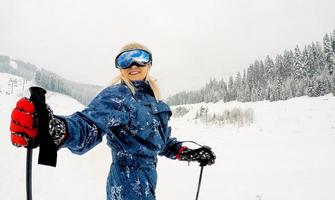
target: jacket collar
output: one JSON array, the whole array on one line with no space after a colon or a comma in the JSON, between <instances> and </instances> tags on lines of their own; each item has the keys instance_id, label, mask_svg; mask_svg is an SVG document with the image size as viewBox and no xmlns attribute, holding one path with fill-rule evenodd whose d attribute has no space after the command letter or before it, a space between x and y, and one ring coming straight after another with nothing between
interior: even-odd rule
<instances>
[{"instance_id":1,"label":"jacket collar","mask_svg":"<svg viewBox=\"0 0 335 200\"><path fill-rule=\"evenodd\" d=\"M148 81L143 80L140 80L136 81L132 81L133 86L136 88L136 92L141 92L146 93L152 96L154 96L154 94Z\"/></svg>"}]
</instances>

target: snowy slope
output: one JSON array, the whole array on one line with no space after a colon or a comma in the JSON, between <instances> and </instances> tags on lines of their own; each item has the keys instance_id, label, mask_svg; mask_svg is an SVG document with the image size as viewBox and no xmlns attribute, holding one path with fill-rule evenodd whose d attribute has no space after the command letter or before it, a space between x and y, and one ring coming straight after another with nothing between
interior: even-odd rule
<instances>
[{"instance_id":1,"label":"snowy slope","mask_svg":"<svg viewBox=\"0 0 335 200\"><path fill-rule=\"evenodd\" d=\"M253 199L257 200L262 199L308 200L317 199L326 199L330 200L335 198L333 187L335 183L335 97L329 95L315 98L301 97L286 101L245 103L235 102L225 103L184 105L192 110L183 118L174 119L172 123L175 135L182 140L192 139L211 146L217 153L217 161L216 165L205 169L202 190L200 194L201 199L232 199L236 200ZM234 125L226 125L222 127L210 127L203 124L197 124L191 123L194 116L194 111L198 110L200 106L207 106L210 112L220 113L233 108L253 109L255 113L255 121L253 125L240 128ZM184 199L194 199L199 169L192 166L185 169L185 165L177 165L171 162L167 162L174 173L180 175L178 181L182 188L173 194L163 188L158 189L164 199L179 199L178 194L183 193ZM164 172L160 178L160 183L166 185L174 179L172 175ZM163 162L161 168L167 169Z\"/></svg>"},{"instance_id":2,"label":"snowy slope","mask_svg":"<svg viewBox=\"0 0 335 200\"><path fill-rule=\"evenodd\" d=\"M217 161L215 165L204 169L203 181L199 199L268 200L313 200L317 199L330 200L335 199L335 192L332 188L335 184L335 97L329 95L322 97L312 98L304 97L292 99L287 101L273 102L239 103L240 102L207 104L208 110L218 112L236 107L251 108L255 111L255 121L252 125L240 128L232 125L226 125L222 127L207 127L203 124L194 124L187 114L184 118L174 119L170 122L175 136L180 140L194 140L200 143L212 146L217 155ZM57 168L46 167L37 165L38 150L34 150L33 183L33 192L35 200L55 199L78 200L105 199L105 184L111 158L109 150L104 142L86 154L81 156L72 155L67 149L59 151ZM27 92L23 93L19 89L10 96L0 92L0 151L2 156L0 167L0 175L1 179L0 192L1 200L25 199L25 149L14 148L10 143L8 126L9 126L10 113L17 99L23 95L28 96ZM198 177L200 168L195 164L187 165L187 163L160 158L158 166L157 200L195 199ZM83 108L81 104L69 97L59 94L48 92L47 101L56 114L70 114ZM6 88L10 75L0 73L0 88ZM187 105L197 110L201 104Z\"/></svg>"}]
</instances>

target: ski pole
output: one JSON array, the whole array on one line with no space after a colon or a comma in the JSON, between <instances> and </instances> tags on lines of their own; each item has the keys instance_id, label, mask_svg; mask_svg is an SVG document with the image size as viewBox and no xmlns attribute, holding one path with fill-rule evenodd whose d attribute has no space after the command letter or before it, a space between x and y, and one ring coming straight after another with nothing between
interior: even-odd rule
<instances>
[{"instance_id":1,"label":"ski pole","mask_svg":"<svg viewBox=\"0 0 335 200\"><path fill-rule=\"evenodd\" d=\"M27 200L32 200L32 161L33 149L30 147L27 148L26 165L26 190Z\"/></svg>"},{"instance_id":2,"label":"ski pole","mask_svg":"<svg viewBox=\"0 0 335 200\"><path fill-rule=\"evenodd\" d=\"M27 200L32 200L32 165L33 149L36 145L36 141L33 141L27 148L26 167L26 188ZM43 88L37 87L31 87L29 88L30 94L30 99L33 103L36 109L41 103L44 104L45 104L45 96L46 92ZM39 110L36 110L37 114ZM39 127L39 131L40 133L40 129Z\"/></svg>"},{"instance_id":3,"label":"ski pole","mask_svg":"<svg viewBox=\"0 0 335 200\"><path fill-rule=\"evenodd\" d=\"M201 166L200 174L199 179L197 191L196 198L196 200L198 200L198 198L200 190L201 183L203 171L204 166Z\"/></svg>"}]
</instances>

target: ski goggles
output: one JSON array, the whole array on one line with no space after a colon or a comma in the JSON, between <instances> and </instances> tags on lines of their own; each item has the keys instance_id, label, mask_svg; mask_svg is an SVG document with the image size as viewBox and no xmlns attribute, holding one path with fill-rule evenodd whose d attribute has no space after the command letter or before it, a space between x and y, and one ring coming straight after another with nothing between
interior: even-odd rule
<instances>
[{"instance_id":1,"label":"ski goggles","mask_svg":"<svg viewBox=\"0 0 335 200\"><path fill-rule=\"evenodd\" d=\"M147 51L140 49L134 49L132 50L124 51L117 56L115 60L115 66L120 69L124 69L129 68L134 64L135 64L138 66L143 66L147 64L151 64L152 62L152 54Z\"/></svg>"}]
</instances>

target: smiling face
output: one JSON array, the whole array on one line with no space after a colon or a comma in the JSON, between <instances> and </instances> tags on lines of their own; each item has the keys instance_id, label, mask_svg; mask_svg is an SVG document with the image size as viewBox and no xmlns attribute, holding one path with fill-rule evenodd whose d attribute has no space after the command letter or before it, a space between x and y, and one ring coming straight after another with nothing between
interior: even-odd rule
<instances>
[{"instance_id":1,"label":"smiling face","mask_svg":"<svg viewBox=\"0 0 335 200\"><path fill-rule=\"evenodd\" d=\"M122 76L132 81L143 80L145 79L148 73L149 69L149 65L141 66L141 67L134 65L133 64L130 68L124 69L120 69Z\"/></svg>"}]
</instances>

